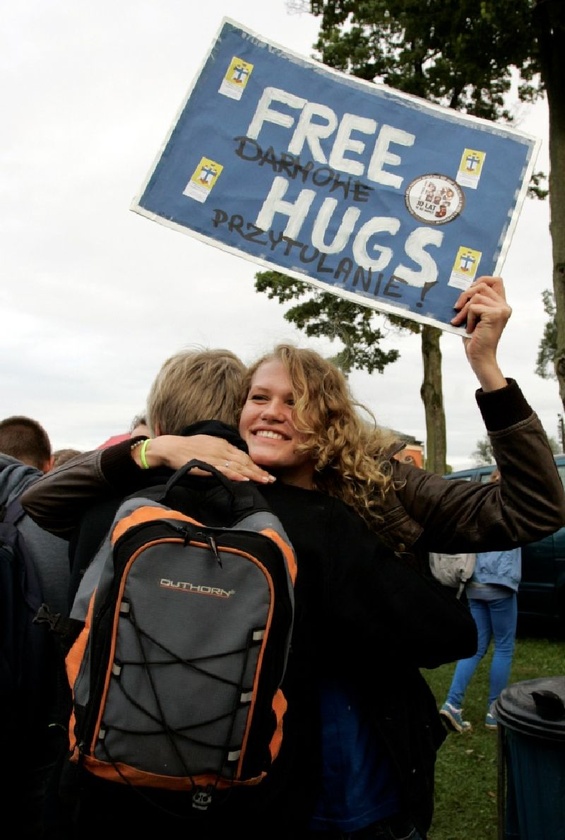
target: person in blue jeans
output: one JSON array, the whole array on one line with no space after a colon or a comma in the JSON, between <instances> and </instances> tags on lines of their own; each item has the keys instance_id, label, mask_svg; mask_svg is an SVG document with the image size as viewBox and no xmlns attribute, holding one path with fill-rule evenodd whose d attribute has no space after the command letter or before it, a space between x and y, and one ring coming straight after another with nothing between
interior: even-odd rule
<instances>
[{"instance_id":1,"label":"person in blue jeans","mask_svg":"<svg viewBox=\"0 0 565 840\"><path fill-rule=\"evenodd\" d=\"M485 722L486 729L497 730L497 722L492 712L492 705L509 681L514 651L517 625L517 592L521 577L521 547L509 550L477 553L474 573L466 587L468 604L478 630L478 646L475 655L457 663L446 700L439 712L448 728L459 733L473 729L471 723L463 718L463 703L466 691L478 665L489 649L490 642L494 639L494 649L489 676L489 692ZM490 479L493 483L501 479L498 470L494 470Z\"/></svg>"}]
</instances>

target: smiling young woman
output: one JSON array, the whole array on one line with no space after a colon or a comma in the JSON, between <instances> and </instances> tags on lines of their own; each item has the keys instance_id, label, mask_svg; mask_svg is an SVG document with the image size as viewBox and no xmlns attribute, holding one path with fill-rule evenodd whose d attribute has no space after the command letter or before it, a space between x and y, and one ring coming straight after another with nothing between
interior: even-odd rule
<instances>
[{"instance_id":1,"label":"smiling young woman","mask_svg":"<svg viewBox=\"0 0 565 840\"><path fill-rule=\"evenodd\" d=\"M300 433L294 424L294 390L288 371L281 360L274 358L258 364L251 376L247 397L242 410L239 426L240 433L247 445L251 459L265 469L272 471L286 483L312 490L315 463L310 453L299 448L308 441L308 435Z\"/></svg>"}]
</instances>

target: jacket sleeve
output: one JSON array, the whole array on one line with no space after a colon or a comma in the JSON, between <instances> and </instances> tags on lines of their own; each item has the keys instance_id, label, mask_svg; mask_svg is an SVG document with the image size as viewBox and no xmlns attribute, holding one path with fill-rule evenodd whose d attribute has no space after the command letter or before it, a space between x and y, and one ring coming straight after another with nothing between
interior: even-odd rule
<instances>
[{"instance_id":1,"label":"jacket sleeve","mask_svg":"<svg viewBox=\"0 0 565 840\"><path fill-rule=\"evenodd\" d=\"M477 400L492 444L494 457L501 475L501 482L485 484L460 480L450 480L405 464L393 464L399 501L411 520L408 529L421 549L451 553L507 549L549 536L565 524L565 493L546 434L538 417L528 404L516 383L508 379L508 387L487 393L477 391Z\"/></svg>"},{"instance_id":2,"label":"jacket sleeve","mask_svg":"<svg viewBox=\"0 0 565 840\"><path fill-rule=\"evenodd\" d=\"M93 504L111 495L126 495L136 489L136 478L139 474L139 469L130 454L132 444L144 437L135 437L105 449L91 451L75 457L58 468L47 473L26 490L21 497L22 506L36 523L49 532L69 540L87 509Z\"/></svg>"}]
</instances>

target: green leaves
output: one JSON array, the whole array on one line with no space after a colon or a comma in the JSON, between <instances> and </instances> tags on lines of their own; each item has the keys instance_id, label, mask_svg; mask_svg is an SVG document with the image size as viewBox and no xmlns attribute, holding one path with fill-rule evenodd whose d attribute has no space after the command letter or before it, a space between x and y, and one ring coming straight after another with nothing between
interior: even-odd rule
<instances>
[{"instance_id":1,"label":"green leaves","mask_svg":"<svg viewBox=\"0 0 565 840\"><path fill-rule=\"evenodd\" d=\"M520 98L531 102L539 93L537 29L533 18L534 0L382 0L328 0L312 3L312 13L321 18L320 34L315 46L321 60L332 67L370 81L377 81L401 90L479 117L494 120L512 120L504 106L504 98L511 86L513 72L517 70L525 83L519 90Z\"/></svg>"},{"instance_id":2,"label":"green leaves","mask_svg":"<svg viewBox=\"0 0 565 840\"><path fill-rule=\"evenodd\" d=\"M383 316L372 309L341 298L329 292L319 292L309 285L274 271L269 271L256 274L255 289L283 303L295 300L300 301L285 312L284 318L305 332L306 336L340 341L344 347L331 359L347 374L353 369L382 372L386 365L399 359L399 351L395 349L384 351L379 346L379 342L395 330L409 330L416 333L420 330L416 323L397 317Z\"/></svg>"}]
</instances>

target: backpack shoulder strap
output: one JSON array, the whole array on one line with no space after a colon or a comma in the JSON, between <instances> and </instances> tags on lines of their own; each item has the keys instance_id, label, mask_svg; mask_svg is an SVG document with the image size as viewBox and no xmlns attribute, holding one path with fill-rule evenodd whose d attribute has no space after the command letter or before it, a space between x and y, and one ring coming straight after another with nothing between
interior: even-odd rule
<instances>
[{"instance_id":1,"label":"backpack shoulder strap","mask_svg":"<svg viewBox=\"0 0 565 840\"><path fill-rule=\"evenodd\" d=\"M64 638L69 632L68 620L58 613L54 613L48 604L44 603L41 582L34 562L26 547L25 537L17 528L20 520L27 514L17 497L7 505L0 507L0 525L3 523L14 528L11 542L15 550L17 547L17 555L21 563L20 573L21 589L29 608L34 611L33 624L45 624L60 637Z\"/></svg>"},{"instance_id":2,"label":"backpack shoulder strap","mask_svg":"<svg viewBox=\"0 0 565 840\"><path fill-rule=\"evenodd\" d=\"M31 609L38 609L42 601L42 589L40 579L34 562L26 546L25 538L18 528L19 523L26 513L21 504L20 499L16 498L7 505L0 509L0 524L8 526L12 533L4 527L2 536L8 540L21 564L19 578L21 587L27 603Z\"/></svg>"},{"instance_id":3,"label":"backpack shoulder strap","mask_svg":"<svg viewBox=\"0 0 565 840\"><path fill-rule=\"evenodd\" d=\"M25 512L18 497L12 501L7 505L3 506L0 510L0 520L1 520L9 524L17 525L19 521L24 517Z\"/></svg>"}]
</instances>

